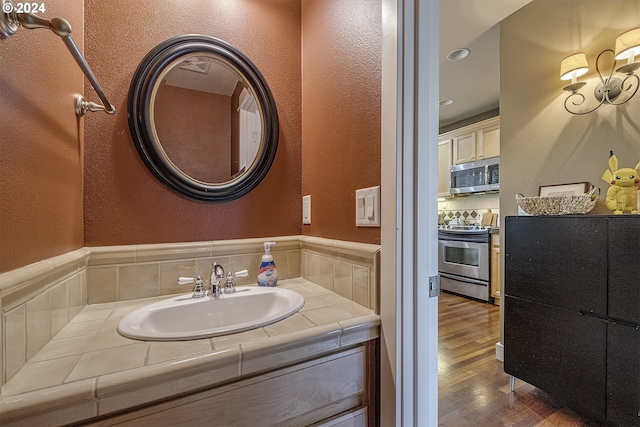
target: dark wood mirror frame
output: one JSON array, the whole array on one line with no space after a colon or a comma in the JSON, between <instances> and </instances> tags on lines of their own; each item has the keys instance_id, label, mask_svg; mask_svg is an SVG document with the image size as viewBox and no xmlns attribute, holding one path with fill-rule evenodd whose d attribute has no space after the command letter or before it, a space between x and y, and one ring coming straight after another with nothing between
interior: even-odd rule
<instances>
[{"instance_id":1,"label":"dark wood mirror frame","mask_svg":"<svg viewBox=\"0 0 640 427\"><path fill-rule=\"evenodd\" d=\"M135 147L147 167L162 183L183 196L193 200L208 202L217 202L233 200L245 195L259 184L266 175L272 165L277 149L279 133L279 125L276 105L266 81L256 66L240 51L222 40L202 35L184 35L169 39L157 46L148 53L137 68L130 87L128 101L128 116L129 126ZM247 83L256 99L262 123L262 136L256 157L251 165L243 172L225 182L206 182L188 175L175 166L162 147L150 116L155 91L166 68L184 56L197 55L214 57L237 71L240 79Z\"/></svg>"}]
</instances>

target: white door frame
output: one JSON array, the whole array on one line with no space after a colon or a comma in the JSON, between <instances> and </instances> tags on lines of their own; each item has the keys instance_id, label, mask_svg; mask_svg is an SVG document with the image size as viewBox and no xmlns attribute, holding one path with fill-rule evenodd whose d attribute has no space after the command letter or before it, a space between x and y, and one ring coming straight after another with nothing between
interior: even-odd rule
<instances>
[{"instance_id":1,"label":"white door frame","mask_svg":"<svg viewBox=\"0 0 640 427\"><path fill-rule=\"evenodd\" d=\"M438 426L438 298L429 298L429 276L437 276L437 157L439 74L439 0L398 0L398 50L397 175L396 296L397 341L396 346L396 425L401 426Z\"/></svg>"}]
</instances>

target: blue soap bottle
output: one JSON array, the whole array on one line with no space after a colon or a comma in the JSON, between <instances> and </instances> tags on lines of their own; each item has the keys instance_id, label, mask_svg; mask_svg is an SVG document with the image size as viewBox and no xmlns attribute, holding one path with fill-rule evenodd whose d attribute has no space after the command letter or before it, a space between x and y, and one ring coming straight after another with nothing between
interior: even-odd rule
<instances>
[{"instance_id":1,"label":"blue soap bottle","mask_svg":"<svg viewBox=\"0 0 640 427\"><path fill-rule=\"evenodd\" d=\"M276 242L265 242L264 247L265 253L263 254L258 274L258 286L267 286L272 287L277 285L277 280L278 278L276 266L274 262L273 257L270 253L271 246L276 244Z\"/></svg>"}]
</instances>

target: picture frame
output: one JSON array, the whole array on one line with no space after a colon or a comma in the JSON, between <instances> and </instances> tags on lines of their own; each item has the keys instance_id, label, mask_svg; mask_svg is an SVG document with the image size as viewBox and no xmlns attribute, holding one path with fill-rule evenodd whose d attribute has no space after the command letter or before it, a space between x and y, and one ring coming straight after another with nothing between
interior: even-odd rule
<instances>
[{"instance_id":1,"label":"picture frame","mask_svg":"<svg viewBox=\"0 0 640 427\"><path fill-rule=\"evenodd\" d=\"M539 189L539 196L546 197L554 197L565 196L580 195L585 194L588 190L588 182L579 182L575 183L560 184L540 186Z\"/></svg>"}]
</instances>

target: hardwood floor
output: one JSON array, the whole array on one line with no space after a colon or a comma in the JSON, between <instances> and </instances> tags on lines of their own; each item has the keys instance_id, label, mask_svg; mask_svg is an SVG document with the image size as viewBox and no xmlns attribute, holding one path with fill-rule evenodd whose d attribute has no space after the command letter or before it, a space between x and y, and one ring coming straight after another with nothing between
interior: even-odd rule
<instances>
[{"instance_id":1,"label":"hardwood floor","mask_svg":"<svg viewBox=\"0 0 640 427\"><path fill-rule=\"evenodd\" d=\"M439 301L439 427L497 427L501 426L524 427L575 427L612 426L585 418L567 408L542 391L517 379L515 393L510 393L509 376L503 370L502 363L496 360L495 344L500 341L499 307L442 292Z\"/></svg>"}]
</instances>

